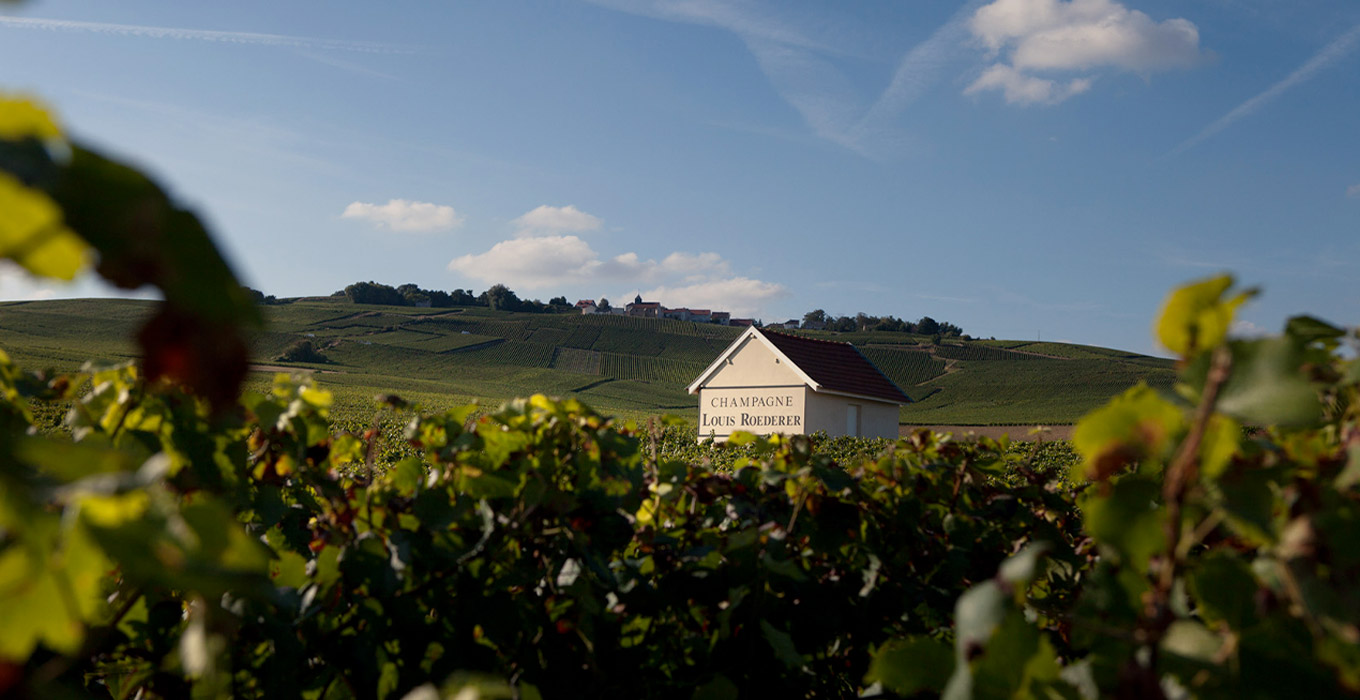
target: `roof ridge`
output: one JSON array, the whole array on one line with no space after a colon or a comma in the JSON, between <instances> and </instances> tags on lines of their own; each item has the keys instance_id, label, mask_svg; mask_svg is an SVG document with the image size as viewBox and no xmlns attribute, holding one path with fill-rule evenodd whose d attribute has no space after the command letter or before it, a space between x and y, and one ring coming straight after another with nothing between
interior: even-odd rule
<instances>
[{"instance_id":1,"label":"roof ridge","mask_svg":"<svg viewBox=\"0 0 1360 700\"><path fill-rule=\"evenodd\" d=\"M853 343L849 341L843 341L815 338L762 328L758 328L759 332L787 337L810 342L838 345L847 345L855 348Z\"/></svg>"}]
</instances>

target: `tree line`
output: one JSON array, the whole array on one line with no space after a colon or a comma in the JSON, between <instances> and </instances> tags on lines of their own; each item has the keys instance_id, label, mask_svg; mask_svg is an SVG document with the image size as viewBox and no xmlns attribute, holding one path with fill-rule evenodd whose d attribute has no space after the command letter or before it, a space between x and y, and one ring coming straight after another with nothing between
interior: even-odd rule
<instances>
[{"instance_id":1,"label":"tree line","mask_svg":"<svg viewBox=\"0 0 1360 700\"><path fill-rule=\"evenodd\" d=\"M494 285L477 296L469 289L455 289L451 292L423 289L414 284L404 284L397 287L369 281L351 284L331 296L345 296L351 303L402 306L426 306L437 308L460 306L482 306L497 310L536 313L558 313L568 311L573 308L564 296L557 296L545 303L536 299L530 300L522 299L512 290L502 283Z\"/></svg>"},{"instance_id":2,"label":"tree line","mask_svg":"<svg viewBox=\"0 0 1360 700\"><path fill-rule=\"evenodd\" d=\"M898 332L947 337L961 337L968 340L961 327L945 321L938 321L928 316L924 316L916 322L907 321L891 315L881 316L872 316L861 312L851 316L831 316L821 309L817 309L804 314L802 323L804 328L820 328L837 332L876 331Z\"/></svg>"}]
</instances>

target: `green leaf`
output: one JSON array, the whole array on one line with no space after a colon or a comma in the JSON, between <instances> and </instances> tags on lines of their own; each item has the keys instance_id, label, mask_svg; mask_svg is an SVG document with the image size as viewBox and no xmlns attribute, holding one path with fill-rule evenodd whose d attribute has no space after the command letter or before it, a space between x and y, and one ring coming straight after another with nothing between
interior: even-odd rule
<instances>
[{"instance_id":1,"label":"green leaf","mask_svg":"<svg viewBox=\"0 0 1360 700\"><path fill-rule=\"evenodd\" d=\"M1238 450L1242 433L1242 425L1221 414L1214 414L1209 420L1199 449L1201 464L1200 469L1205 478L1212 480L1220 476L1229 465L1233 456Z\"/></svg>"},{"instance_id":2,"label":"green leaf","mask_svg":"<svg viewBox=\"0 0 1360 700\"><path fill-rule=\"evenodd\" d=\"M1160 489L1157 483L1144 478L1125 478L1111 484L1107 496L1092 491L1080 501L1087 532L1100 543L1112 549L1123 563L1140 572L1146 572L1151 556L1165 550L1164 512L1159 505Z\"/></svg>"},{"instance_id":3,"label":"green leaf","mask_svg":"<svg viewBox=\"0 0 1360 700\"><path fill-rule=\"evenodd\" d=\"M1039 563L1052 547L1047 542L1033 542L1025 546L1022 551L1006 559L998 569L998 578L1003 581L1012 585L1023 585L1032 580L1038 572Z\"/></svg>"},{"instance_id":4,"label":"green leaf","mask_svg":"<svg viewBox=\"0 0 1360 700\"><path fill-rule=\"evenodd\" d=\"M1212 663L1216 654L1222 646L1222 639L1210 631L1201 623L1190 620L1177 620L1170 625L1162 642L1162 650L1188 660L1206 664Z\"/></svg>"},{"instance_id":5,"label":"green leaf","mask_svg":"<svg viewBox=\"0 0 1360 700\"><path fill-rule=\"evenodd\" d=\"M0 257L11 259L34 275L70 281L89 261L89 246L63 224L61 211L46 193L29 188L9 174L0 172L0 212L5 213L0 218Z\"/></svg>"},{"instance_id":6,"label":"green leaf","mask_svg":"<svg viewBox=\"0 0 1360 700\"><path fill-rule=\"evenodd\" d=\"M710 680L695 688L690 700L739 700L740 692L737 686L724 675L719 674Z\"/></svg>"},{"instance_id":7,"label":"green leaf","mask_svg":"<svg viewBox=\"0 0 1360 700\"><path fill-rule=\"evenodd\" d=\"M1184 428L1185 420L1181 409L1161 397L1145 384L1141 383L1114 398L1104 406L1089 413L1078 422L1072 437L1073 445L1082 456L1081 474L1074 475L1074 481L1106 479L1127 466L1149 458L1159 458L1167 452L1175 436Z\"/></svg>"},{"instance_id":8,"label":"green leaf","mask_svg":"<svg viewBox=\"0 0 1360 700\"><path fill-rule=\"evenodd\" d=\"M1231 325L1236 308L1256 293L1252 289L1224 300L1224 295L1233 284L1233 278L1228 274L1188 284L1174 290L1165 301L1156 326L1159 341L1169 350L1183 357L1191 357L1217 345L1224 339Z\"/></svg>"},{"instance_id":9,"label":"green leaf","mask_svg":"<svg viewBox=\"0 0 1360 700\"><path fill-rule=\"evenodd\" d=\"M61 130L47 108L35 99L0 93L0 139L15 141L26 139L48 140L62 138Z\"/></svg>"},{"instance_id":10,"label":"green leaf","mask_svg":"<svg viewBox=\"0 0 1360 700\"><path fill-rule=\"evenodd\" d=\"M1230 628L1240 631L1249 626L1255 619L1255 597L1258 587L1256 580L1248 566L1232 553L1223 551L1214 551L1197 561L1188 577L1188 589L1195 602L1198 613L1208 622L1225 622Z\"/></svg>"},{"instance_id":11,"label":"green leaf","mask_svg":"<svg viewBox=\"0 0 1360 700\"><path fill-rule=\"evenodd\" d=\"M866 683L882 683L884 687L900 695L911 695L923 691L942 692L954 671L955 660L953 651L947 643L929 637L913 636L907 638L892 640L882 646L874 655L868 672L865 678Z\"/></svg>"},{"instance_id":12,"label":"green leaf","mask_svg":"<svg viewBox=\"0 0 1360 700\"><path fill-rule=\"evenodd\" d=\"M1275 515L1275 498L1272 486L1275 476L1269 469L1234 469L1218 479L1217 486L1223 497L1223 506L1228 516L1228 523L1238 534L1257 544L1263 544L1277 541L1279 536Z\"/></svg>"},{"instance_id":13,"label":"green leaf","mask_svg":"<svg viewBox=\"0 0 1360 700\"><path fill-rule=\"evenodd\" d=\"M408 457L398 462L392 466L388 473L392 484L403 495L412 495L423 483L426 473L424 461L417 457Z\"/></svg>"},{"instance_id":14,"label":"green leaf","mask_svg":"<svg viewBox=\"0 0 1360 700\"><path fill-rule=\"evenodd\" d=\"M69 482L96 474L125 473L135 471L141 464L130 452L88 442L75 443L36 437L24 436L15 441L15 457L62 481Z\"/></svg>"},{"instance_id":15,"label":"green leaf","mask_svg":"<svg viewBox=\"0 0 1360 700\"><path fill-rule=\"evenodd\" d=\"M798 653L791 636L787 633L776 628L767 621L761 620L760 625L765 638L775 653L776 658L790 668L800 668L804 664L802 656Z\"/></svg>"},{"instance_id":16,"label":"green leaf","mask_svg":"<svg viewBox=\"0 0 1360 700\"><path fill-rule=\"evenodd\" d=\"M1345 331L1317 318L1305 315L1290 317L1286 324L1285 334L1308 344L1316 342L1321 342L1323 346L1329 350L1336 347L1336 341L1345 335Z\"/></svg>"},{"instance_id":17,"label":"green leaf","mask_svg":"<svg viewBox=\"0 0 1360 700\"><path fill-rule=\"evenodd\" d=\"M981 648L1004 619L1010 598L995 581L987 581L969 588L958 600L955 607L955 647L958 658L968 660L976 648Z\"/></svg>"},{"instance_id":18,"label":"green leaf","mask_svg":"<svg viewBox=\"0 0 1360 700\"><path fill-rule=\"evenodd\" d=\"M41 641L54 650L66 653L73 653L83 641L83 628L78 619L72 616L61 594L61 585L56 578L56 574L42 563L33 561L26 550L20 547L10 547L0 553L0 619L4 620L4 633L0 635L0 660L23 663Z\"/></svg>"},{"instance_id":19,"label":"green leaf","mask_svg":"<svg viewBox=\"0 0 1360 700\"><path fill-rule=\"evenodd\" d=\"M1218 407L1225 412L1249 423L1296 426L1313 424L1322 416L1322 409L1317 390L1310 382L1303 369L1308 357L1299 341L1285 336L1249 341L1232 342L1233 366L1231 375L1221 390Z\"/></svg>"}]
</instances>

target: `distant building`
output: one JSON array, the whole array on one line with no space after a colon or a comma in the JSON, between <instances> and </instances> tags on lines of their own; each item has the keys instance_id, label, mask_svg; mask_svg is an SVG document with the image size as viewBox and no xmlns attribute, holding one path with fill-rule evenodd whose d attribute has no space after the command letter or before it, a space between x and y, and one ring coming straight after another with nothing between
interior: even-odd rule
<instances>
[{"instance_id":1,"label":"distant building","mask_svg":"<svg viewBox=\"0 0 1360 700\"><path fill-rule=\"evenodd\" d=\"M708 309L690 309L688 312L689 320L698 323L710 323L712 319L712 312Z\"/></svg>"},{"instance_id":2,"label":"distant building","mask_svg":"<svg viewBox=\"0 0 1360 700\"><path fill-rule=\"evenodd\" d=\"M823 431L832 436L843 435L894 438L898 435L898 406L912 401L850 343L818 340L751 327L739 336L686 390L699 396L699 438L724 440L737 430L759 433L807 434Z\"/></svg>"},{"instance_id":3,"label":"distant building","mask_svg":"<svg viewBox=\"0 0 1360 700\"><path fill-rule=\"evenodd\" d=\"M592 304L581 305L579 302L576 307L580 310L581 314L588 315L599 313L598 307Z\"/></svg>"},{"instance_id":4,"label":"distant building","mask_svg":"<svg viewBox=\"0 0 1360 700\"><path fill-rule=\"evenodd\" d=\"M730 313L723 311L714 311L711 315L711 322L722 325L730 325Z\"/></svg>"},{"instance_id":5,"label":"distant building","mask_svg":"<svg viewBox=\"0 0 1360 700\"><path fill-rule=\"evenodd\" d=\"M728 325L732 326L749 327L754 326L754 319L746 318L730 318Z\"/></svg>"},{"instance_id":6,"label":"distant building","mask_svg":"<svg viewBox=\"0 0 1360 700\"><path fill-rule=\"evenodd\" d=\"M587 299L579 300L575 303L575 308L580 309L587 307L597 307L595 300Z\"/></svg>"},{"instance_id":7,"label":"distant building","mask_svg":"<svg viewBox=\"0 0 1360 700\"><path fill-rule=\"evenodd\" d=\"M633 302L626 305L626 315L630 316L652 318L657 318L661 316L662 307L659 302L651 302L643 301L639 294Z\"/></svg>"}]
</instances>

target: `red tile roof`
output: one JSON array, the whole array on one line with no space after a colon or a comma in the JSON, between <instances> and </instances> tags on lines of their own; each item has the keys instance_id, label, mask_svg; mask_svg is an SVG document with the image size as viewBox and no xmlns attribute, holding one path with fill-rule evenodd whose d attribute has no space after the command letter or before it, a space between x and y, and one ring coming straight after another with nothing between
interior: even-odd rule
<instances>
[{"instance_id":1,"label":"red tile roof","mask_svg":"<svg viewBox=\"0 0 1360 700\"><path fill-rule=\"evenodd\" d=\"M875 398L898 403L912 403L911 399L850 343L819 340L761 329L761 333L793 363L826 390Z\"/></svg>"}]
</instances>

